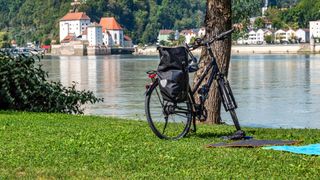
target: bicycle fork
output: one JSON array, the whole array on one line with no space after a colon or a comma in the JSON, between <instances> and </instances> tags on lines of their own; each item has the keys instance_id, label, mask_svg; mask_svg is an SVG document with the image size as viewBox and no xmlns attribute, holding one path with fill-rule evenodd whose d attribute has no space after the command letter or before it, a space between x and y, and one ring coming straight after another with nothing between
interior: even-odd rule
<instances>
[{"instance_id":1,"label":"bicycle fork","mask_svg":"<svg viewBox=\"0 0 320 180\"><path fill-rule=\"evenodd\" d=\"M237 117L235 111L236 108L238 107L231 89L229 82L223 75L219 75L218 80L217 78L218 87L222 103L226 111L226 112L230 111L231 116L237 131L241 130L241 128Z\"/></svg>"}]
</instances>

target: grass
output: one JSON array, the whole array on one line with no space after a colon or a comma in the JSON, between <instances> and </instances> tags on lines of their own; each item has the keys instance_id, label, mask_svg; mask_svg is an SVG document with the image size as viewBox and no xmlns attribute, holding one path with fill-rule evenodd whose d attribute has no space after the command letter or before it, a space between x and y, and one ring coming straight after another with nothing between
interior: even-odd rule
<instances>
[{"instance_id":1,"label":"grass","mask_svg":"<svg viewBox=\"0 0 320 180\"><path fill-rule=\"evenodd\" d=\"M198 127L198 132L178 141L166 141L158 139L153 135L146 122L91 116L81 116L58 114L7 112L0 112L0 179L26 178L53 179L59 178L90 179L94 178L111 179L229 179L263 179L267 178L280 179L302 178L307 179L318 179L320 172L320 157L294 154L257 148L224 148L208 149L205 145L216 142L221 142L220 136L233 132L233 127L225 126L212 126L202 125ZM244 128L248 133L258 139L302 140L304 144L319 143L320 135L320 130L304 129L270 129Z\"/></svg>"}]
</instances>

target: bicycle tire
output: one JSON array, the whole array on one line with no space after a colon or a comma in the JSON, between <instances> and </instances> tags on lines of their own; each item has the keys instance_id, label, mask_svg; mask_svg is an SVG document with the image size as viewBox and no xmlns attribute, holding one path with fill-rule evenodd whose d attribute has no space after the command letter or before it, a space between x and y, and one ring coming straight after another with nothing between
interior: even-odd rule
<instances>
[{"instance_id":1,"label":"bicycle tire","mask_svg":"<svg viewBox=\"0 0 320 180\"><path fill-rule=\"evenodd\" d=\"M173 109L180 109L181 112L174 110L174 113L171 113L167 119L167 121L165 117L164 108L167 108L167 105L164 103L168 103L162 99L159 86L157 79L147 93L145 99L145 111L148 123L151 129L155 135L161 139L173 140L177 140L185 136L189 131L191 124L192 119L191 104L190 98L188 97L187 101L181 103L177 103L176 107ZM179 116L179 119L174 118ZM185 116L182 115L186 112Z\"/></svg>"}]
</instances>

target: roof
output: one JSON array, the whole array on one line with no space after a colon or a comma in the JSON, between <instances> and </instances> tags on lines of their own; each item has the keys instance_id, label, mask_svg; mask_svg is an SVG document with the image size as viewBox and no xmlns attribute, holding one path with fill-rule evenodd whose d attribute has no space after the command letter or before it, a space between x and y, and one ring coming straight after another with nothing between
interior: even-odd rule
<instances>
[{"instance_id":1,"label":"roof","mask_svg":"<svg viewBox=\"0 0 320 180\"><path fill-rule=\"evenodd\" d=\"M75 39L75 38L74 34L69 34L60 42L63 43L68 43L73 40Z\"/></svg>"},{"instance_id":2,"label":"roof","mask_svg":"<svg viewBox=\"0 0 320 180\"><path fill-rule=\"evenodd\" d=\"M106 30L122 30L122 28L119 23L118 23L114 17L103 17L102 19L101 17L100 24L102 27L102 31L104 32Z\"/></svg>"},{"instance_id":3,"label":"roof","mask_svg":"<svg viewBox=\"0 0 320 180\"><path fill-rule=\"evenodd\" d=\"M68 13L61 19L60 20L60 21L64 21L77 20L90 20L90 18L85 14L87 13L81 12L77 12L73 13Z\"/></svg>"},{"instance_id":4,"label":"roof","mask_svg":"<svg viewBox=\"0 0 320 180\"><path fill-rule=\"evenodd\" d=\"M172 33L174 33L174 31L172 30L163 29L159 31L159 34L162 35L168 35Z\"/></svg>"},{"instance_id":5,"label":"roof","mask_svg":"<svg viewBox=\"0 0 320 180\"><path fill-rule=\"evenodd\" d=\"M91 24L87 27L103 27L101 25L95 22Z\"/></svg>"},{"instance_id":6,"label":"roof","mask_svg":"<svg viewBox=\"0 0 320 180\"><path fill-rule=\"evenodd\" d=\"M127 41L132 41L132 40L129 36L125 35L124 36L124 40Z\"/></svg>"}]
</instances>

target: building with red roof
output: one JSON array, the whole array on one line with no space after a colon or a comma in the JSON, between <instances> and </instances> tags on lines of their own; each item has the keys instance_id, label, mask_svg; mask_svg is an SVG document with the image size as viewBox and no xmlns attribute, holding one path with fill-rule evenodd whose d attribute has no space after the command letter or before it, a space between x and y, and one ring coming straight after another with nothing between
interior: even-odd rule
<instances>
[{"instance_id":1,"label":"building with red roof","mask_svg":"<svg viewBox=\"0 0 320 180\"><path fill-rule=\"evenodd\" d=\"M63 16L60 20L60 42L65 44L70 42L79 40L84 41L88 41L90 46L99 46L103 45L111 47L113 46L120 47L124 47L132 46L132 39L128 35L125 39L123 29L114 17L105 17L101 18L100 23L91 23L89 17L83 12L70 12Z\"/></svg>"},{"instance_id":2,"label":"building with red roof","mask_svg":"<svg viewBox=\"0 0 320 180\"><path fill-rule=\"evenodd\" d=\"M124 36L123 29L119 23L118 23L114 17L102 17L100 21L100 25L102 26L103 36L103 41L105 45L110 46L123 46L124 44Z\"/></svg>"},{"instance_id":3,"label":"building with red roof","mask_svg":"<svg viewBox=\"0 0 320 180\"><path fill-rule=\"evenodd\" d=\"M81 36L90 24L90 18L83 12L70 12L60 19L60 42L62 42L68 35L73 34L77 37Z\"/></svg>"}]
</instances>

